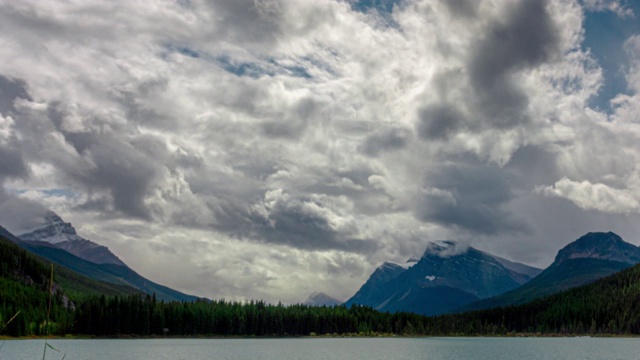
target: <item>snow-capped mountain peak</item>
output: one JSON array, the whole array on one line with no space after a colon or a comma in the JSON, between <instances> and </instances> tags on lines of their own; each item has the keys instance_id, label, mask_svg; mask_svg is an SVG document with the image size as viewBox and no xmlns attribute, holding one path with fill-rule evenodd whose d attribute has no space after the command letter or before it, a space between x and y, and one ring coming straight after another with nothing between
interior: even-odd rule
<instances>
[{"instance_id":1,"label":"snow-capped mountain peak","mask_svg":"<svg viewBox=\"0 0 640 360\"><path fill-rule=\"evenodd\" d=\"M78 236L74 227L70 223L64 222L54 211L48 211L44 218L44 223L33 229L19 236L22 240L31 241L42 241L57 244L62 242L83 239Z\"/></svg>"},{"instance_id":2,"label":"snow-capped mountain peak","mask_svg":"<svg viewBox=\"0 0 640 360\"><path fill-rule=\"evenodd\" d=\"M107 263L126 266L123 262L106 247L91 241L83 238L77 234L75 229L70 223L66 222L53 211L48 211L44 217L42 223L34 229L20 235L19 238L25 241L39 241L53 244L57 247L65 250L83 259L99 264Z\"/></svg>"}]
</instances>

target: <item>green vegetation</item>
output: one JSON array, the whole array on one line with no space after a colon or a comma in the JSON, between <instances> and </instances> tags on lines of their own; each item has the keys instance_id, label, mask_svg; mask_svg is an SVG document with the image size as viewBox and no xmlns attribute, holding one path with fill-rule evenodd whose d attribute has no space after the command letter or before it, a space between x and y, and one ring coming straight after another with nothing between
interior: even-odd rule
<instances>
[{"instance_id":1,"label":"green vegetation","mask_svg":"<svg viewBox=\"0 0 640 360\"><path fill-rule=\"evenodd\" d=\"M50 265L21 247L5 239L0 237L0 324L4 324L17 313L21 312L6 327L0 335L19 336L44 335L48 309ZM72 332L75 313L75 304L85 298L103 294L109 296L140 294L137 290L127 286L117 285L90 279L63 267L56 267L55 273L49 332L53 334L63 334Z\"/></svg>"},{"instance_id":2,"label":"green vegetation","mask_svg":"<svg viewBox=\"0 0 640 360\"><path fill-rule=\"evenodd\" d=\"M87 293L97 295L103 294L110 295L121 295L151 293L155 292L159 298L174 300L185 300L192 301L198 298L181 293L174 290L152 282L142 277L127 267L111 264L97 264L77 257L62 249L27 242L23 242L20 246L46 261L59 265L61 285L66 285L67 292L74 292L79 295Z\"/></svg>"},{"instance_id":3,"label":"green vegetation","mask_svg":"<svg viewBox=\"0 0 640 360\"><path fill-rule=\"evenodd\" d=\"M591 284L576 288L527 303L522 305L471 312L432 319L434 326L430 328L429 334L439 335L450 334L463 334L467 335L484 334L504 334L508 332L524 333L563 334L640 334L640 264Z\"/></svg>"},{"instance_id":4,"label":"green vegetation","mask_svg":"<svg viewBox=\"0 0 640 360\"><path fill-rule=\"evenodd\" d=\"M222 301L170 302L158 301L154 295L141 295L85 279L81 275L57 270L51 309L49 334L62 336L68 334L108 337L116 336L268 336L361 335L506 335L512 333L569 334L640 334L640 264L600 281L534 301L523 305L434 317L426 317L409 313L384 313L362 306L317 307L301 305L273 305L258 301L243 303ZM0 239L0 325L9 322L1 335L18 336L44 335L48 304L48 266L39 259L10 242ZM8 322L18 312L18 316Z\"/></svg>"},{"instance_id":5,"label":"green vegetation","mask_svg":"<svg viewBox=\"0 0 640 360\"><path fill-rule=\"evenodd\" d=\"M0 239L0 324L8 323L2 334L13 336L42 335L46 332L45 327L47 316L49 294L48 283L48 277L49 269L47 265L23 249L4 239ZM56 291L52 300L51 313L52 321L49 328L53 333L67 332L73 324L73 314L65 305L66 299L61 291ZM9 321L17 312L21 312L10 323Z\"/></svg>"},{"instance_id":6,"label":"green vegetation","mask_svg":"<svg viewBox=\"0 0 640 360\"><path fill-rule=\"evenodd\" d=\"M467 305L460 308L459 311L464 311L485 309L515 305L525 304L533 300L547 296L576 287L593 282L597 280L616 273L632 266L631 264L603 259L587 258L577 258L575 259L568 259L558 264L553 264L532 280L513 290L494 297L481 300Z\"/></svg>"},{"instance_id":7,"label":"green vegetation","mask_svg":"<svg viewBox=\"0 0 640 360\"><path fill-rule=\"evenodd\" d=\"M76 326L73 331L78 334L103 336L126 335L130 334L142 336L158 335L185 336L308 336L312 334L355 334L359 333L373 335L374 333L417 334L412 328L413 324L420 324L425 318L415 314L395 314L381 313L367 307L318 307L302 305L270 305L261 301L245 303L220 301L176 302L158 302L151 296L130 296L128 297L97 297L83 303L76 311Z\"/></svg>"}]
</instances>

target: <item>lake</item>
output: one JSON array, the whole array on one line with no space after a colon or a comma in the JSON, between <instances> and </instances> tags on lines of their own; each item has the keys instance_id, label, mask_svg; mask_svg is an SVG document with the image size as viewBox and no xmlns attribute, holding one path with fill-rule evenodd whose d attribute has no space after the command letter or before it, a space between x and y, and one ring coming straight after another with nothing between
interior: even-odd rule
<instances>
[{"instance_id":1,"label":"lake","mask_svg":"<svg viewBox=\"0 0 640 360\"><path fill-rule=\"evenodd\" d=\"M346 359L379 360L406 360L427 359L432 360L477 359L493 360L506 359L528 360L535 359L545 360L566 359L636 359L640 357L640 339L626 338L583 338L310 338L288 339L180 339L90 340L49 340L49 344L62 352L47 351L47 359L61 359L66 352L65 360L165 360L231 359L236 360L284 360L289 359L312 360ZM0 359L41 359L45 340L7 340L0 350Z\"/></svg>"}]
</instances>

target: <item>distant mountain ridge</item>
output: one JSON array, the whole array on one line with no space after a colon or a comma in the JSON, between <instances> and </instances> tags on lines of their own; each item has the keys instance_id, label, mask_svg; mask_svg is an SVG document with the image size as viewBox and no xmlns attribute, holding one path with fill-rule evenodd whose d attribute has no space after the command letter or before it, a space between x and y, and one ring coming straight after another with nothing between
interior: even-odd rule
<instances>
[{"instance_id":1,"label":"distant mountain ridge","mask_svg":"<svg viewBox=\"0 0 640 360\"><path fill-rule=\"evenodd\" d=\"M307 299L304 303L304 305L319 306L336 306L342 303L338 300L322 292L313 292Z\"/></svg>"},{"instance_id":2,"label":"distant mountain ridge","mask_svg":"<svg viewBox=\"0 0 640 360\"><path fill-rule=\"evenodd\" d=\"M96 280L65 267L55 267L55 276L56 282L62 286L65 291L80 292L84 294L113 295L118 295L141 294L141 291L132 287L120 284L121 285ZM19 275L23 260L17 261L14 259L18 257L35 259L35 262L40 263L47 269L45 277L48 279L49 271L48 263L43 262L44 257L39 256L28 249L28 244L20 240L4 228L0 226L0 246L3 252L2 256L7 270L14 275ZM35 280L32 275L30 280L24 281L28 284ZM29 255L21 255L25 253ZM43 281L35 281L41 283Z\"/></svg>"},{"instance_id":3,"label":"distant mountain ridge","mask_svg":"<svg viewBox=\"0 0 640 360\"><path fill-rule=\"evenodd\" d=\"M45 217L45 222L36 228L18 237L15 236L5 229L0 227L0 234L30 252L56 264L92 279L109 283L119 286L126 286L151 295L155 293L157 298L166 301L195 301L201 298L186 294L146 279L131 269L107 248L77 235L75 228L70 223L64 222L56 213L50 212Z\"/></svg>"},{"instance_id":4,"label":"distant mountain ridge","mask_svg":"<svg viewBox=\"0 0 640 360\"><path fill-rule=\"evenodd\" d=\"M519 305L538 298L556 293L589 283L628 268L640 262L640 247L627 243L619 236L612 232L590 232L559 250L554 262L540 274L529 282L514 290L461 307L458 311L485 309L502 306Z\"/></svg>"},{"instance_id":5,"label":"distant mountain ridge","mask_svg":"<svg viewBox=\"0 0 640 360\"><path fill-rule=\"evenodd\" d=\"M370 306L379 310L384 305L384 301L388 298L386 294L386 285L395 279L401 274L405 272L405 268L393 263L385 262L374 271L366 282L361 287L345 304L349 306L355 304L365 305Z\"/></svg>"},{"instance_id":6,"label":"distant mountain ridge","mask_svg":"<svg viewBox=\"0 0 640 360\"><path fill-rule=\"evenodd\" d=\"M570 259L587 258L608 260L632 264L640 263L640 247L631 244L626 242L618 235L612 232L602 233L594 233L590 232L569 244L560 250L555 258L554 263L560 263Z\"/></svg>"},{"instance_id":7,"label":"distant mountain ridge","mask_svg":"<svg viewBox=\"0 0 640 360\"><path fill-rule=\"evenodd\" d=\"M428 244L423 255L416 264L407 268L387 262L378 267L356 294L345 303L349 306L356 304L370 306L381 311L408 311L428 315L436 315L448 312L458 307L480 299L493 296L516 288L528 281L541 270L494 256L470 247L464 248L451 241Z\"/></svg>"},{"instance_id":8,"label":"distant mountain ridge","mask_svg":"<svg viewBox=\"0 0 640 360\"><path fill-rule=\"evenodd\" d=\"M44 216L45 223L42 225L26 233L19 235L19 238L25 241L38 241L47 242L53 244L57 247L65 250L81 258L97 264L113 264L123 266L127 266L121 260L106 247L91 241L83 238L77 234L75 228L69 223L63 221L54 211L50 211Z\"/></svg>"},{"instance_id":9,"label":"distant mountain ridge","mask_svg":"<svg viewBox=\"0 0 640 360\"><path fill-rule=\"evenodd\" d=\"M22 242L20 239L5 228L2 226L0 226L0 237L2 237L14 243L18 244Z\"/></svg>"}]
</instances>

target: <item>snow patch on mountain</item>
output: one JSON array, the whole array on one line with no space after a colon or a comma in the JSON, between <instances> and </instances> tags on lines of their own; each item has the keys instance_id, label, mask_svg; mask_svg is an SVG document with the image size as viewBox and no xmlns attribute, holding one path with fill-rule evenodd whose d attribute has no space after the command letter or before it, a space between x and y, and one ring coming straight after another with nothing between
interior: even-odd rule
<instances>
[{"instance_id":1,"label":"snow patch on mountain","mask_svg":"<svg viewBox=\"0 0 640 360\"><path fill-rule=\"evenodd\" d=\"M48 211L39 226L19 236L20 239L26 241L38 241L50 243L83 259L98 264L108 263L123 266L127 266L106 247L91 241L83 238L77 234L75 229L70 223L66 222L53 211Z\"/></svg>"},{"instance_id":2,"label":"snow patch on mountain","mask_svg":"<svg viewBox=\"0 0 640 360\"><path fill-rule=\"evenodd\" d=\"M57 214L52 211L48 211L44 218L44 223L35 228L24 233L18 236L23 240L28 241L42 241L54 244L56 244L67 241L82 240L81 236L78 236L74 227L69 223L64 222Z\"/></svg>"}]
</instances>

